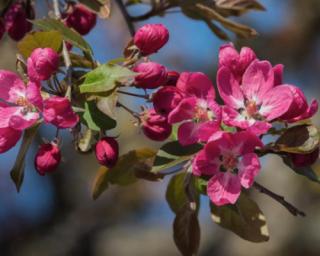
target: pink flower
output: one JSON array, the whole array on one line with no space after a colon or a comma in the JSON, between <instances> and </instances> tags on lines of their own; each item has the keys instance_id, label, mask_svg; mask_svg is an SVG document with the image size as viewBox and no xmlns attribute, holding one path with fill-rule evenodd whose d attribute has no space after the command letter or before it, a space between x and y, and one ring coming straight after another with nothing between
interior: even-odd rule
<instances>
[{"instance_id":1,"label":"pink flower","mask_svg":"<svg viewBox=\"0 0 320 256\"><path fill-rule=\"evenodd\" d=\"M3 21L2 20L1 18L0 21L0 41L5 33L5 26Z\"/></svg>"},{"instance_id":2,"label":"pink flower","mask_svg":"<svg viewBox=\"0 0 320 256\"><path fill-rule=\"evenodd\" d=\"M32 27L32 24L26 19L32 19L33 14L34 10L30 10L30 14L27 14L25 8L24 4L22 3L17 2L17 3L11 5L11 6L6 12L4 17L6 30L11 38L16 41L20 40L24 37L27 32L31 31Z\"/></svg>"},{"instance_id":3,"label":"pink flower","mask_svg":"<svg viewBox=\"0 0 320 256\"><path fill-rule=\"evenodd\" d=\"M242 76L246 69L253 61L257 59L257 58L253 50L247 47L243 47L240 52L239 54L232 43L228 43L221 46L219 52L219 68L223 67L227 67L232 73L235 78L240 82L241 82Z\"/></svg>"},{"instance_id":4,"label":"pink flower","mask_svg":"<svg viewBox=\"0 0 320 256\"><path fill-rule=\"evenodd\" d=\"M47 173L50 173L54 171L58 166L61 160L61 154L60 150L58 146L55 142L50 142L52 143L46 143L41 145L35 157L35 162L34 160L35 167L38 173L43 176Z\"/></svg>"},{"instance_id":5,"label":"pink flower","mask_svg":"<svg viewBox=\"0 0 320 256\"><path fill-rule=\"evenodd\" d=\"M40 85L36 83L30 83L26 86L20 78L16 74L9 71L0 70L0 99L8 104L4 105L3 103L0 109L0 129L7 128L11 128L18 131L22 131L32 126L38 121L40 116L38 112L42 110L42 99L40 91Z\"/></svg>"},{"instance_id":6,"label":"pink flower","mask_svg":"<svg viewBox=\"0 0 320 256\"><path fill-rule=\"evenodd\" d=\"M63 97L54 96L49 98L44 101L43 114L43 115L45 122L50 123L61 129L68 128L73 128L79 121L79 117L72 109L71 103L70 102L67 98Z\"/></svg>"},{"instance_id":7,"label":"pink flower","mask_svg":"<svg viewBox=\"0 0 320 256\"><path fill-rule=\"evenodd\" d=\"M154 108L156 112L162 115L168 116L169 113L180 103L183 98L183 95L181 91L177 88L173 86L165 86L158 90L153 96L152 100Z\"/></svg>"},{"instance_id":8,"label":"pink flower","mask_svg":"<svg viewBox=\"0 0 320 256\"><path fill-rule=\"evenodd\" d=\"M139 49L144 56L149 55L155 53L167 43L169 39L169 32L165 26L161 24L147 24L140 28L136 33L134 37L134 43Z\"/></svg>"},{"instance_id":9,"label":"pink flower","mask_svg":"<svg viewBox=\"0 0 320 256\"><path fill-rule=\"evenodd\" d=\"M94 27L96 24L97 19L97 15L89 10L87 7L81 4L71 4L70 9L71 10L67 15L65 22L67 26L72 28L76 30L79 34L84 35L88 34Z\"/></svg>"},{"instance_id":10,"label":"pink flower","mask_svg":"<svg viewBox=\"0 0 320 256\"><path fill-rule=\"evenodd\" d=\"M167 122L167 118L166 117L159 114L153 109L151 109L144 111L141 115L141 122L143 133L150 139L156 141L163 141L167 139L170 135L172 130L172 126Z\"/></svg>"},{"instance_id":11,"label":"pink flower","mask_svg":"<svg viewBox=\"0 0 320 256\"><path fill-rule=\"evenodd\" d=\"M51 76L54 73L58 70L59 64L59 56L53 49L49 48L38 48L34 50L33 51L30 57L29 57L27 61L28 75L31 81L39 81L48 80Z\"/></svg>"},{"instance_id":12,"label":"pink flower","mask_svg":"<svg viewBox=\"0 0 320 256\"><path fill-rule=\"evenodd\" d=\"M6 128L0 128L0 153L3 153L9 150L15 146L20 139L22 134L22 131L16 130L12 128L8 127Z\"/></svg>"},{"instance_id":13,"label":"pink flower","mask_svg":"<svg viewBox=\"0 0 320 256\"><path fill-rule=\"evenodd\" d=\"M119 154L119 147L118 143L114 138L110 137L104 137L97 142L95 149L95 154L97 159L100 164L109 168L112 168L117 162Z\"/></svg>"},{"instance_id":14,"label":"pink flower","mask_svg":"<svg viewBox=\"0 0 320 256\"><path fill-rule=\"evenodd\" d=\"M169 86L176 86L178 80L180 75L181 74L176 71L168 71L167 74L167 80L166 85Z\"/></svg>"},{"instance_id":15,"label":"pink flower","mask_svg":"<svg viewBox=\"0 0 320 256\"><path fill-rule=\"evenodd\" d=\"M153 89L165 84L165 83L167 79L167 69L163 66L157 63L153 62L144 62L146 63L141 63L134 67L133 71L139 73L135 78L135 82L136 86L141 88L148 89Z\"/></svg>"},{"instance_id":16,"label":"pink flower","mask_svg":"<svg viewBox=\"0 0 320 256\"><path fill-rule=\"evenodd\" d=\"M192 144L201 141L207 141L210 136L215 132L220 129L221 113L220 106L214 101L215 95L213 85L207 76L202 73L189 73L185 72L181 74L176 86L185 96L177 106L169 113L168 119L170 124L183 122L178 129L178 139L181 144L184 145Z\"/></svg>"},{"instance_id":17,"label":"pink flower","mask_svg":"<svg viewBox=\"0 0 320 256\"><path fill-rule=\"evenodd\" d=\"M309 166L313 164L318 160L319 156L319 148L317 148L317 149L310 153L306 154L291 154L289 155L294 166L297 167L302 167Z\"/></svg>"},{"instance_id":18,"label":"pink flower","mask_svg":"<svg viewBox=\"0 0 320 256\"><path fill-rule=\"evenodd\" d=\"M247 189L251 187L260 170L260 164L258 156L254 153L255 147L262 147L263 145L259 138L247 131L244 131L233 134L224 132L218 132L213 135L203 149L196 156L193 162L193 174L197 176L208 176L210 177L207 188L207 193L212 202L218 206L235 203L240 195L241 191L241 186Z\"/></svg>"},{"instance_id":19,"label":"pink flower","mask_svg":"<svg viewBox=\"0 0 320 256\"><path fill-rule=\"evenodd\" d=\"M274 72L271 64L267 61L256 61L252 62L243 75L241 88L238 81L228 67L223 67L218 70L217 81L219 92L226 105L223 109L223 119L224 123L230 126L235 126L244 129L248 129L258 135L266 133L271 126L270 122L280 117L288 111L293 101L293 95L289 85L280 85L274 86Z\"/></svg>"}]
</instances>

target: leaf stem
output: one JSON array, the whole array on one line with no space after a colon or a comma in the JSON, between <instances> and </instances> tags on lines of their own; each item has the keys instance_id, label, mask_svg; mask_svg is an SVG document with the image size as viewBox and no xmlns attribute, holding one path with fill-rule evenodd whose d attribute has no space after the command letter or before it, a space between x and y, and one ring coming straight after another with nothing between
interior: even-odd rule
<instances>
[{"instance_id":1,"label":"leaf stem","mask_svg":"<svg viewBox=\"0 0 320 256\"><path fill-rule=\"evenodd\" d=\"M132 96L140 98L143 98L147 100L150 100L150 95L146 94L137 94L129 92L123 91L118 90L117 92L123 94Z\"/></svg>"},{"instance_id":2,"label":"leaf stem","mask_svg":"<svg viewBox=\"0 0 320 256\"><path fill-rule=\"evenodd\" d=\"M269 196L281 204L294 216L300 216L304 217L307 215L302 211L301 211L294 206L290 203L286 201L284 197L273 192L268 189L262 185L256 182L254 182L253 187L261 193L265 194Z\"/></svg>"},{"instance_id":3,"label":"leaf stem","mask_svg":"<svg viewBox=\"0 0 320 256\"><path fill-rule=\"evenodd\" d=\"M118 107L121 107L129 113L135 118L139 120L140 123L140 120L139 113L136 112L132 110L118 101L117 104Z\"/></svg>"}]
</instances>

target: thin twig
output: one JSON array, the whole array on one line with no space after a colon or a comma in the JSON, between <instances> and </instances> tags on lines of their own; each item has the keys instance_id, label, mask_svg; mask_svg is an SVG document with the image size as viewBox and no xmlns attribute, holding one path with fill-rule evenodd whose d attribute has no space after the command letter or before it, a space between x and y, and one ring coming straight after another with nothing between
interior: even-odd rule
<instances>
[{"instance_id":1,"label":"thin twig","mask_svg":"<svg viewBox=\"0 0 320 256\"><path fill-rule=\"evenodd\" d=\"M118 90L117 92L123 94L132 96L140 98L143 98L148 100L150 99L150 95L141 94L137 94L129 92L123 91Z\"/></svg>"},{"instance_id":2,"label":"thin twig","mask_svg":"<svg viewBox=\"0 0 320 256\"><path fill-rule=\"evenodd\" d=\"M143 21L148 19L154 16L156 16L171 8L175 7L177 7L171 4L167 4L159 8L154 8L152 9L148 12L142 15L138 16L132 16L130 17L130 21L133 22Z\"/></svg>"},{"instance_id":3,"label":"thin twig","mask_svg":"<svg viewBox=\"0 0 320 256\"><path fill-rule=\"evenodd\" d=\"M136 112L132 110L118 101L117 104L118 107L121 107L129 113L135 118L139 120L140 123L140 120L139 113Z\"/></svg>"},{"instance_id":4,"label":"thin twig","mask_svg":"<svg viewBox=\"0 0 320 256\"><path fill-rule=\"evenodd\" d=\"M299 216L305 217L306 215L304 212L298 209L290 203L286 201L284 197L273 192L266 188L260 184L256 182L254 182L253 187L259 191L260 192L269 196L284 206L292 215L297 216L301 215Z\"/></svg>"},{"instance_id":5,"label":"thin twig","mask_svg":"<svg viewBox=\"0 0 320 256\"><path fill-rule=\"evenodd\" d=\"M131 17L128 12L127 9L122 0L116 0L116 2L125 20L128 27L130 33L132 37L134 36L135 32L135 28L133 23L131 19Z\"/></svg>"}]
</instances>

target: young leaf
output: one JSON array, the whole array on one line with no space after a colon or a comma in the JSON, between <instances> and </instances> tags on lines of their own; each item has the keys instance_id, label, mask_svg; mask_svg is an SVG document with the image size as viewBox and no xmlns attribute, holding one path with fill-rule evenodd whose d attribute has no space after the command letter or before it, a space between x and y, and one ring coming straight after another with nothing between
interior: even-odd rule
<instances>
[{"instance_id":1,"label":"young leaf","mask_svg":"<svg viewBox=\"0 0 320 256\"><path fill-rule=\"evenodd\" d=\"M200 227L199 222L197 216L197 212L193 210L186 204L179 210L176 216L173 224L174 236L174 240L177 247L183 256L191 256L196 255L199 247L200 241Z\"/></svg>"},{"instance_id":2,"label":"young leaf","mask_svg":"<svg viewBox=\"0 0 320 256\"><path fill-rule=\"evenodd\" d=\"M108 172L111 171L107 168L102 166L98 169L98 172L95 178L92 192L92 196L95 201L108 187L109 185L109 182L107 178Z\"/></svg>"},{"instance_id":3,"label":"young leaf","mask_svg":"<svg viewBox=\"0 0 320 256\"><path fill-rule=\"evenodd\" d=\"M98 109L95 102L93 101L88 101L90 102L85 102L85 111L83 114L83 118L85 122L89 129L96 131L104 130L108 130L112 129L116 127L116 121L103 113Z\"/></svg>"},{"instance_id":4,"label":"young leaf","mask_svg":"<svg viewBox=\"0 0 320 256\"><path fill-rule=\"evenodd\" d=\"M127 68L117 65L104 64L98 67L85 75L85 79L83 83L80 87L80 93L91 93L106 92L111 91L118 85L116 84L126 79L133 78L136 74Z\"/></svg>"},{"instance_id":5,"label":"young leaf","mask_svg":"<svg viewBox=\"0 0 320 256\"><path fill-rule=\"evenodd\" d=\"M293 153L303 154L310 153L316 149L319 145L320 140L319 135L319 131L315 126L311 125L302 125L296 126L290 128L284 132L276 142L275 145L276 150L284 152Z\"/></svg>"},{"instance_id":6,"label":"young leaf","mask_svg":"<svg viewBox=\"0 0 320 256\"><path fill-rule=\"evenodd\" d=\"M265 217L259 208L257 204L246 195L243 192L235 205L216 206L211 203L210 205L211 211L212 220L220 226L233 232L242 238L249 241L254 242L265 242L269 240L269 234Z\"/></svg>"},{"instance_id":7,"label":"young leaf","mask_svg":"<svg viewBox=\"0 0 320 256\"><path fill-rule=\"evenodd\" d=\"M37 133L40 124L37 124L32 127L26 130L25 131L23 137L22 143L19 150L16 160L16 161L10 173L12 179L16 186L18 192L19 192L23 181L24 175L25 163L25 159L30 146L33 140Z\"/></svg>"},{"instance_id":8,"label":"young leaf","mask_svg":"<svg viewBox=\"0 0 320 256\"><path fill-rule=\"evenodd\" d=\"M57 52L61 49L63 39L62 34L58 31L49 31L47 32L43 31L41 32L33 32L28 34L19 42L17 46L19 50L19 51L23 56L23 57L27 59L31 54L34 49L39 48L51 48Z\"/></svg>"},{"instance_id":9,"label":"young leaf","mask_svg":"<svg viewBox=\"0 0 320 256\"><path fill-rule=\"evenodd\" d=\"M45 31L50 31L54 30L59 31L62 35L64 40L68 41L70 43L74 46L79 48L83 50L83 51L92 55L93 53L91 48L89 44L84 40L80 34L73 30L67 27L60 21L54 19L48 18L44 19L41 19L29 21L31 22L36 26L41 29Z\"/></svg>"},{"instance_id":10,"label":"young leaf","mask_svg":"<svg viewBox=\"0 0 320 256\"><path fill-rule=\"evenodd\" d=\"M161 150L171 155L178 156L187 156L195 154L203 148L203 146L199 144L194 144L186 146L182 146L178 141L171 141L173 142L169 142L163 145L160 150Z\"/></svg>"},{"instance_id":11,"label":"young leaf","mask_svg":"<svg viewBox=\"0 0 320 256\"><path fill-rule=\"evenodd\" d=\"M166 194L166 199L172 211L177 214L179 211L184 205L188 203L188 199L184 188L184 182L186 174L185 172L172 176L167 187Z\"/></svg>"}]
</instances>

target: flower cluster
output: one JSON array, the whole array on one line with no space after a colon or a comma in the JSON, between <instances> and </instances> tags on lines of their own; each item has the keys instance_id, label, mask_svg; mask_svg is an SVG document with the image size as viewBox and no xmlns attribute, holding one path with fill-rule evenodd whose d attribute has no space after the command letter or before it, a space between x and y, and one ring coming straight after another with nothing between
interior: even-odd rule
<instances>
[{"instance_id":1,"label":"flower cluster","mask_svg":"<svg viewBox=\"0 0 320 256\"><path fill-rule=\"evenodd\" d=\"M260 162L256 151L264 147L263 136L267 134L276 122L286 125L311 118L318 111L318 102L314 99L309 106L304 94L299 87L283 82L283 65L278 64L274 66L268 61L259 59L251 48L243 47L239 53L231 43L222 46L219 52L218 69L216 77L217 87L220 100L218 104L215 88L209 77L199 72L184 72L180 74L174 71L169 71L162 65L149 61L138 64L132 69L139 74L135 77L135 86L144 89L157 89L152 96L153 109L145 110L141 115L142 130L147 137L156 141L163 141L170 136L173 124L178 126L177 139L182 146L201 144L204 148L196 154L192 161L193 174L204 178L208 181L207 193L213 203L219 206L236 202L241 192L241 187L247 189L251 187L260 170ZM162 25L148 24L138 30L134 38L134 42L144 57L158 51L168 40L168 32ZM293 163L297 166L310 165L319 157L319 151L318 147L314 152L305 155L297 154L290 154Z\"/></svg>"}]
</instances>

